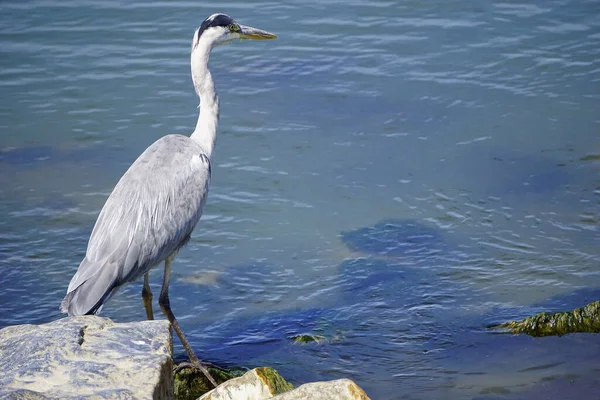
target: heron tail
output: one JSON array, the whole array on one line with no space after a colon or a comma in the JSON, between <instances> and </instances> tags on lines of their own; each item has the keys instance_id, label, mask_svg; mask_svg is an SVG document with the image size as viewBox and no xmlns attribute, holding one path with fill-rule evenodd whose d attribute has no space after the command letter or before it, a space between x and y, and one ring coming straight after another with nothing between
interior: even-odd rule
<instances>
[{"instance_id":1,"label":"heron tail","mask_svg":"<svg viewBox=\"0 0 600 400\"><path fill-rule=\"evenodd\" d=\"M71 316L95 314L99 312L103 304L114 292L118 286L117 278L118 274L115 268L111 268L111 264L94 265L85 259L81 264L78 271L73 278L69 286L68 292L60 304L60 311ZM90 270L94 273L89 274Z\"/></svg>"}]
</instances>

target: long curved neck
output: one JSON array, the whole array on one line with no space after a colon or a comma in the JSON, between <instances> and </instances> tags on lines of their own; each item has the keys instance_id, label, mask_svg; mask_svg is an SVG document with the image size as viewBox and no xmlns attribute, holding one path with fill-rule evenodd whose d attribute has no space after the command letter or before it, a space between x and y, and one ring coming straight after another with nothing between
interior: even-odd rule
<instances>
[{"instance_id":1,"label":"long curved neck","mask_svg":"<svg viewBox=\"0 0 600 400\"><path fill-rule=\"evenodd\" d=\"M200 108L199 117L194 131L190 137L200 145L206 154L210 159L216 140L217 128L219 117L219 100L215 90L214 83L210 72L208 69L208 63L211 46L207 43L201 40L191 54L191 68L192 78L196 92L200 98Z\"/></svg>"}]
</instances>

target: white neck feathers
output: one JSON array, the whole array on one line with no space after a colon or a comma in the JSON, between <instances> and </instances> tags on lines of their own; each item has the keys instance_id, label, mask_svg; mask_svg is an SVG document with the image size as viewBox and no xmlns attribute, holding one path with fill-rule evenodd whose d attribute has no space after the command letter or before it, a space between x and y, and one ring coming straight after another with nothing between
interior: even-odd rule
<instances>
[{"instance_id":1,"label":"white neck feathers","mask_svg":"<svg viewBox=\"0 0 600 400\"><path fill-rule=\"evenodd\" d=\"M216 142L217 127L219 118L219 100L215 90L214 83L210 72L208 68L209 55L212 47L210 41L201 39L192 50L191 57L191 70L193 83L196 91L200 99L200 109L198 121L194 131L191 135L191 139L197 142L202 148L207 156L210 158Z\"/></svg>"}]
</instances>

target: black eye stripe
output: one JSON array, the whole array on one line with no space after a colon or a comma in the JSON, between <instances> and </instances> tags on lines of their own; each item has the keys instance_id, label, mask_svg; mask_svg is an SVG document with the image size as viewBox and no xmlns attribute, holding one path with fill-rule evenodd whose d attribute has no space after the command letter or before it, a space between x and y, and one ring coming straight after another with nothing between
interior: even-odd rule
<instances>
[{"instance_id":1,"label":"black eye stripe","mask_svg":"<svg viewBox=\"0 0 600 400\"><path fill-rule=\"evenodd\" d=\"M208 17L201 25L198 31L198 34L197 41L205 30L211 27L217 27L219 26L224 27L228 27L232 24L235 24L235 21L229 16L225 14L216 14L216 15Z\"/></svg>"},{"instance_id":2,"label":"black eye stripe","mask_svg":"<svg viewBox=\"0 0 600 400\"><path fill-rule=\"evenodd\" d=\"M233 23L234 23L234 21L230 16L223 14L219 14L213 18L209 25L210 27L219 26L227 26Z\"/></svg>"}]
</instances>

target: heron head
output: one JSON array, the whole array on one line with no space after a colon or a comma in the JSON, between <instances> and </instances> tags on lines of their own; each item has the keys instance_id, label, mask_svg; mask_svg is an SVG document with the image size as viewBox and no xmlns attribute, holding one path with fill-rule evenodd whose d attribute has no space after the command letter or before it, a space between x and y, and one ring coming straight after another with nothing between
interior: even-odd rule
<instances>
[{"instance_id":1,"label":"heron head","mask_svg":"<svg viewBox=\"0 0 600 400\"><path fill-rule=\"evenodd\" d=\"M277 36L269 32L255 28L239 24L232 18L229 15L217 13L212 15L205 19L195 33L192 48L193 50L197 48L199 44L204 43L207 47L211 48L218 45L230 42L236 39L242 39L264 40L277 38Z\"/></svg>"}]
</instances>

